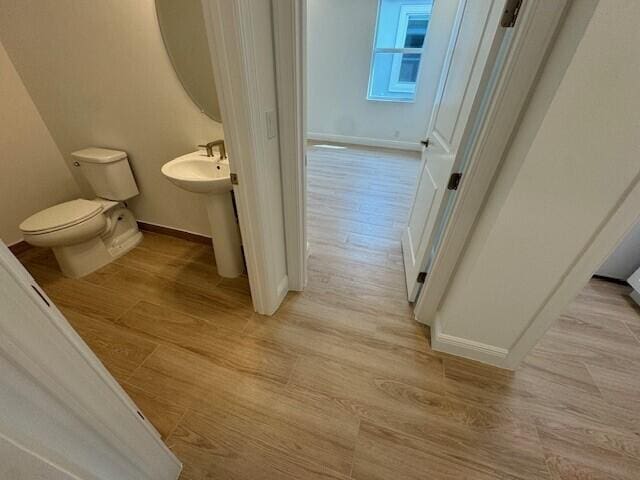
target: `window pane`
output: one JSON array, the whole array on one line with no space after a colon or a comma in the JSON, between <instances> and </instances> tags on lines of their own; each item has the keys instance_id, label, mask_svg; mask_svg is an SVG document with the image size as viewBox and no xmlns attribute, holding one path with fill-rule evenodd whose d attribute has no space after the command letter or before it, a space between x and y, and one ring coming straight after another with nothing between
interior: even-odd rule
<instances>
[{"instance_id":1,"label":"window pane","mask_svg":"<svg viewBox=\"0 0 640 480\"><path fill-rule=\"evenodd\" d=\"M374 51L369 82L368 98L375 100L402 101L414 101L416 85L421 67L422 53L402 52L401 49L422 49L427 35L433 0L380 0ZM381 48L388 49L396 49L398 52L379 52Z\"/></svg>"},{"instance_id":2,"label":"window pane","mask_svg":"<svg viewBox=\"0 0 640 480\"><path fill-rule=\"evenodd\" d=\"M375 48L422 48L433 4L433 0L381 0L379 8L375 44ZM407 45L406 41L414 42L416 47Z\"/></svg>"},{"instance_id":3,"label":"window pane","mask_svg":"<svg viewBox=\"0 0 640 480\"><path fill-rule=\"evenodd\" d=\"M420 16L410 16L407 26L404 47L407 48L422 48L427 30L428 24L428 20L426 15Z\"/></svg>"},{"instance_id":4,"label":"window pane","mask_svg":"<svg viewBox=\"0 0 640 480\"><path fill-rule=\"evenodd\" d=\"M413 101L415 94L415 83L421 54L382 53L376 53L374 57L370 83L369 98L372 99L396 101Z\"/></svg>"},{"instance_id":5,"label":"window pane","mask_svg":"<svg viewBox=\"0 0 640 480\"><path fill-rule=\"evenodd\" d=\"M420 54L403 54L402 57L398 78L399 82L410 82L415 83L417 79L418 72L420 63Z\"/></svg>"}]
</instances>

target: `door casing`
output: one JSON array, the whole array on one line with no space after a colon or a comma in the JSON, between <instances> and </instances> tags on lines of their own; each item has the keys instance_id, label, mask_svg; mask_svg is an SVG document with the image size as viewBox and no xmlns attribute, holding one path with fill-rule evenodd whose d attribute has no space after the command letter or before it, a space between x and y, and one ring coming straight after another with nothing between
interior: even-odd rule
<instances>
[{"instance_id":1,"label":"door casing","mask_svg":"<svg viewBox=\"0 0 640 480\"><path fill-rule=\"evenodd\" d=\"M491 80L491 92L483 98L481 119L474 127L474 132L461 147L465 149L465 176L442 231L440 246L432 259L429 275L416 301L414 311L415 318L422 323L430 324L445 293L456 264L487 194L526 101L551 44L560 21L564 15L568 0L525 0L522 5L515 27L505 30L503 46L500 51L501 63L499 71L495 71ZM304 172L304 149L290 148L295 154L281 156L282 180L288 185L283 190L283 204L288 206L284 227L288 245L295 245L295 253L287 252L287 271L289 277L306 279L306 227L304 223L305 211L305 177L298 172ZM304 54L296 54L294 61L284 64L276 58L276 78L278 82L279 108L285 107L296 113L279 122L279 128L288 130L285 136L281 131L280 140L295 137L297 145L304 145L306 133L304 123L306 112L304 69ZM307 19L299 12L306 12L306 0L273 0L272 18L254 18L253 22L271 22L278 27L277 48L303 53ZM266 277L256 278L250 275L253 290L265 291L271 288ZM240 223L259 221L258 212L247 212ZM236 158L236 164L242 163L242 170L255 168L242 158ZM263 242L256 233L249 241ZM216 3L220 0L203 0L203 4ZM246 3L246 0L232 0L231 3ZM235 32L242 37L248 32ZM247 75L258 74L254 71L248 71ZM240 128L238 123L231 128Z\"/></svg>"},{"instance_id":2,"label":"door casing","mask_svg":"<svg viewBox=\"0 0 640 480\"><path fill-rule=\"evenodd\" d=\"M503 43L472 134L467 141L464 163L457 167L464 170L463 180L450 203L443 219L445 223L440 230L439 246L430 263L427 278L414 307L415 318L422 323L431 325L461 256L476 219L491 188L493 179L508 148L513 134L519 126L519 119L537 79L537 75L544 63L568 4L568 0L529 0L523 3L515 28L507 29ZM436 328L431 337L438 343Z\"/></svg>"}]
</instances>

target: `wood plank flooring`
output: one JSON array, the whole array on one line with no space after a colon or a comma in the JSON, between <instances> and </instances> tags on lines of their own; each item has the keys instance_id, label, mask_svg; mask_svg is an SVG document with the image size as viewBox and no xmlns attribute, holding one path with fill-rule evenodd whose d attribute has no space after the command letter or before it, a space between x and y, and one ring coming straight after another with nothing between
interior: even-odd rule
<instances>
[{"instance_id":1,"label":"wood plank flooring","mask_svg":"<svg viewBox=\"0 0 640 480\"><path fill-rule=\"evenodd\" d=\"M640 479L640 314L624 294L624 287L596 280L591 281L515 374L431 351L427 329L412 321L405 294L399 237L407 216L418 167L417 155L353 147L338 151L315 147L309 149L309 231L311 250L308 288L302 293L290 294L278 314L269 318L253 314L247 278L221 279L216 272L212 250L208 246L146 232L142 244L120 260L79 281L62 278L51 252L32 248L19 257L71 323L133 399L184 464L182 479L355 479L359 480L446 479Z\"/></svg>"}]
</instances>

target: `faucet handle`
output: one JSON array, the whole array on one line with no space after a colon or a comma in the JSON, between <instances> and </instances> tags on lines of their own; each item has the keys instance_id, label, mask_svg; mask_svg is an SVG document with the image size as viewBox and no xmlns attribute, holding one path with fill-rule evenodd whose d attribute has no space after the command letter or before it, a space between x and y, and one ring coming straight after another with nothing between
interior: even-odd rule
<instances>
[{"instance_id":1,"label":"faucet handle","mask_svg":"<svg viewBox=\"0 0 640 480\"><path fill-rule=\"evenodd\" d=\"M198 147L205 148L207 153L207 157L213 157L213 146L209 143L210 144L202 145L198 145Z\"/></svg>"},{"instance_id":2,"label":"faucet handle","mask_svg":"<svg viewBox=\"0 0 640 480\"><path fill-rule=\"evenodd\" d=\"M205 145L198 145L198 147L202 147L206 149L208 157L213 157L213 147L217 146L219 148L220 158L222 160L226 158L226 151L224 141L225 140L221 139L210 142Z\"/></svg>"}]
</instances>

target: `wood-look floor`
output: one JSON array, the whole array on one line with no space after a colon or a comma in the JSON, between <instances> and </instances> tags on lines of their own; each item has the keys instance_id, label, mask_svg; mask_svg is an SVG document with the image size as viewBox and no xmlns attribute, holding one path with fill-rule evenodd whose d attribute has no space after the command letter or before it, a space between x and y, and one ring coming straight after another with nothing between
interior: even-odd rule
<instances>
[{"instance_id":1,"label":"wood-look floor","mask_svg":"<svg viewBox=\"0 0 640 480\"><path fill-rule=\"evenodd\" d=\"M49 251L32 249L19 257L88 344L143 411L184 464L183 479L518 479L640 479L640 317L620 286L592 280L515 374L431 352L426 329L413 322L405 297L399 238L407 213L418 166L415 156L355 148L342 151L314 148L309 151L309 230L311 247L309 285L304 293L290 295L277 315L269 318L253 315L246 278L223 280L216 273L210 247L148 232L140 246L120 260L81 280L63 279Z\"/></svg>"}]
</instances>

